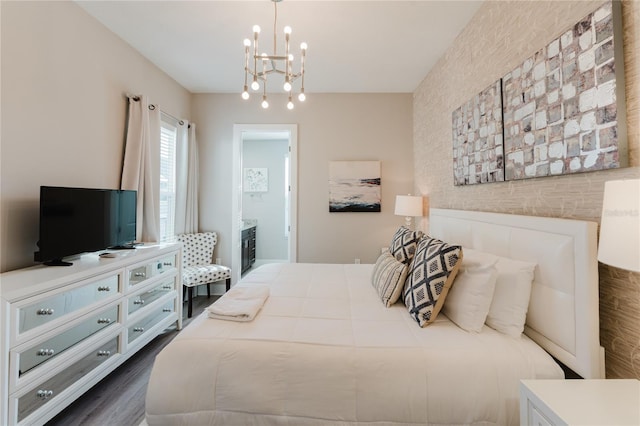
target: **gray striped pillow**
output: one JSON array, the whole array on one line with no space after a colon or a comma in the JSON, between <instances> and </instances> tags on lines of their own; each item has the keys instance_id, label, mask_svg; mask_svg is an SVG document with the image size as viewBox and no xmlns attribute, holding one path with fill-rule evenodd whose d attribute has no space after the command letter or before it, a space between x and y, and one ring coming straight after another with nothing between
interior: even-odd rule
<instances>
[{"instance_id":1,"label":"gray striped pillow","mask_svg":"<svg viewBox=\"0 0 640 426\"><path fill-rule=\"evenodd\" d=\"M397 260L389 251L385 250L378 258L374 266L372 277L372 284L378 293L384 305L389 307L398 301L401 295L408 272L409 266Z\"/></svg>"}]
</instances>

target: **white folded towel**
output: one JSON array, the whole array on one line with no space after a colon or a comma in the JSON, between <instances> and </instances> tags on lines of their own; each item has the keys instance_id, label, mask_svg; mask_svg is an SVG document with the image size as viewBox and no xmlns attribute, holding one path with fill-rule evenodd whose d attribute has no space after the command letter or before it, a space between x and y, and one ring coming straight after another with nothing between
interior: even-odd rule
<instances>
[{"instance_id":1,"label":"white folded towel","mask_svg":"<svg viewBox=\"0 0 640 426\"><path fill-rule=\"evenodd\" d=\"M222 296L215 302L207 308L209 318L237 321L252 321L269 296L269 287L265 285L240 285L235 286Z\"/></svg>"}]
</instances>

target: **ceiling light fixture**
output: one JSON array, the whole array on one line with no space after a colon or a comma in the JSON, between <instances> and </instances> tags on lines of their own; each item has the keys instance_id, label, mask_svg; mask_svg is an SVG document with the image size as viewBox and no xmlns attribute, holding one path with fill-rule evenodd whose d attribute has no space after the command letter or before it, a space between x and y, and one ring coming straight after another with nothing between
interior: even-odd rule
<instances>
[{"instance_id":1,"label":"ceiling light fixture","mask_svg":"<svg viewBox=\"0 0 640 426\"><path fill-rule=\"evenodd\" d=\"M285 42L284 55L278 55L277 48L277 5L281 0L271 0L274 4L274 23L273 46L273 54L258 53L258 38L261 30L258 25L253 25L253 42L249 39L244 39L245 59L245 77L242 98L246 100L250 99L248 80L249 75L253 76L250 87L254 91L259 91L262 81L262 107L266 109L269 105L267 98L267 84L268 76L272 74L279 74L284 75L283 90L288 93L287 109L294 109L293 96L293 84L299 77L301 84L298 100L302 102L306 99L304 88L305 58L308 45L304 42L300 44L301 51L299 73L294 73L293 68L294 55L290 53L290 36L292 31L290 26L284 26ZM253 56L249 53L253 44ZM257 70L260 65L261 70Z\"/></svg>"}]
</instances>

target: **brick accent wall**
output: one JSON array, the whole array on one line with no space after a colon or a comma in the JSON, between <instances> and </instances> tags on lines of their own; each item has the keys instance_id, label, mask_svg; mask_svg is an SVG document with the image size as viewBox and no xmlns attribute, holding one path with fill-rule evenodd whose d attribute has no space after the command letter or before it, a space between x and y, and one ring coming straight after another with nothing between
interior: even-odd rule
<instances>
[{"instance_id":1,"label":"brick accent wall","mask_svg":"<svg viewBox=\"0 0 640 426\"><path fill-rule=\"evenodd\" d=\"M603 1L496 1L487 0L447 52L414 92L414 172L415 192L427 196L429 205L434 207L559 217L600 221L604 181L640 177L640 1L622 1L629 163L627 168L570 175L466 186L454 186L452 166L452 112L473 96L516 67L524 60L602 4ZM601 342L605 348L607 378L640 378L640 274L600 265L600 296ZM426 230L427 222L420 224Z\"/></svg>"}]
</instances>

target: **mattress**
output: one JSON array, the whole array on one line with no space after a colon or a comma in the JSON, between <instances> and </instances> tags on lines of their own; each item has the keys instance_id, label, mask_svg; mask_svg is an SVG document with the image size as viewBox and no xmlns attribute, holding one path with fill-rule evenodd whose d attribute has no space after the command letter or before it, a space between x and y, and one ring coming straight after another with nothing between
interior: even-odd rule
<instances>
[{"instance_id":1,"label":"mattress","mask_svg":"<svg viewBox=\"0 0 640 426\"><path fill-rule=\"evenodd\" d=\"M372 265L302 264L269 264L257 269L242 280L243 284L269 284L270 295L262 309L252 322L236 322L207 318L206 311L181 332L156 358L149 382L146 404L146 418L149 425L350 425L365 424L388 425L450 425L454 424L487 425L519 424L519 379L564 378L562 370L546 352L524 335L518 339L506 336L486 326L480 333L465 332L441 314L432 325L421 329L400 302L386 309L371 284Z\"/></svg>"}]
</instances>

